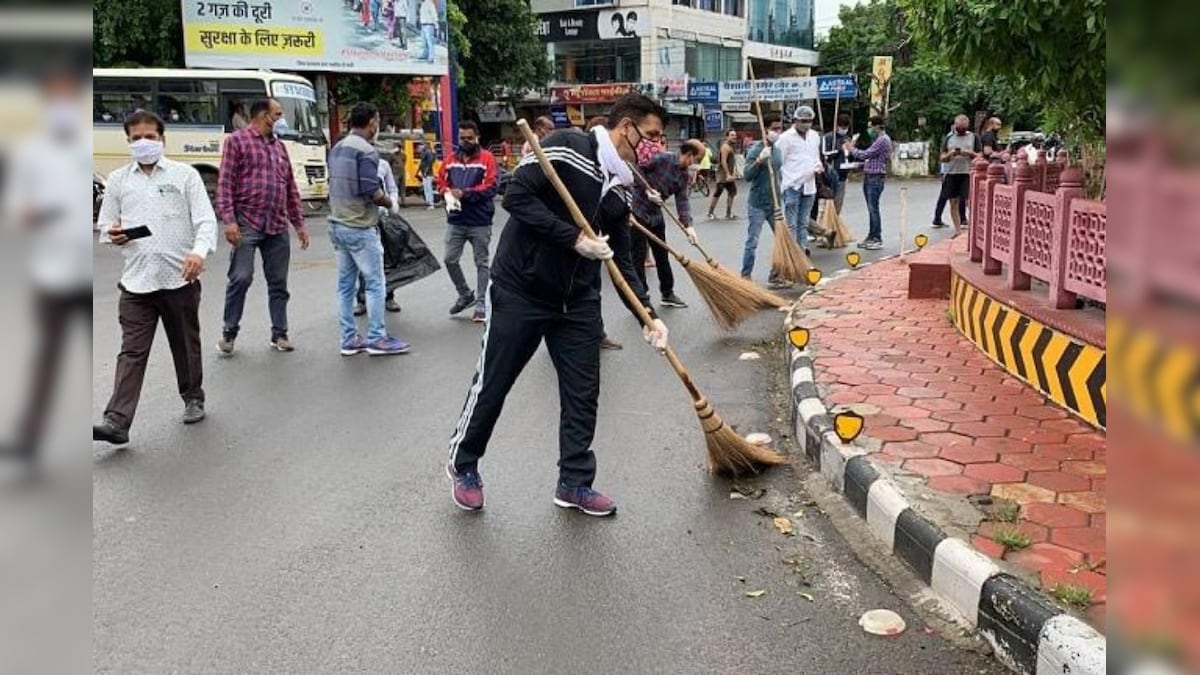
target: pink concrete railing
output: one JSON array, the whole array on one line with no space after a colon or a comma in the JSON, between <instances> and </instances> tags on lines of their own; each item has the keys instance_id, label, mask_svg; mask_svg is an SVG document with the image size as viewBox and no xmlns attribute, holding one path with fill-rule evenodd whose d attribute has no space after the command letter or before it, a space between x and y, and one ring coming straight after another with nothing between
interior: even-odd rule
<instances>
[{"instance_id":1,"label":"pink concrete railing","mask_svg":"<svg viewBox=\"0 0 1200 675\"><path fill-rule=\"evenodd\" d=\"M1022 156L1010 170L1002 164L979 159L973 164L971 182L970 259L982 263L984 274L995 275L1005 273L1008 286L1014 290L1030 290L1032 278L1048 283L1050 304L1061 309L1075 308L1079 296L1105 303L1107 282L1105 263L1106 226L1106 203L1083 199L1082 174L1078 168L1068 166L1062 154L1056 162L1045 163L1044 153L1034 167ZM1044 191L1053 184L1054 191Z\"/></svg>"}]
</instances>

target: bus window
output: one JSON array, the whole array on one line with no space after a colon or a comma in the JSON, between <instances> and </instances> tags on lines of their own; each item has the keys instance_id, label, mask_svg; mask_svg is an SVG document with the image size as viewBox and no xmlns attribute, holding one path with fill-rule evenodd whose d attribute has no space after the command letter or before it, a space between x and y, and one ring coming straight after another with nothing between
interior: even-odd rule
<instances>
[{"instance_id":1,"label":"bus window","mask_svg":"<svg viewBox=\"0 0 1200 675\"><path fill-rule=\"evenodd\" d=\"M201 125L223 125L218 110L218 101L215 82L188 79L164 78L158 82L158 95L156 103L156 110L160 116L169 123Z\"/></svg>"},{"instance_id":2,"label":"bus window","mask_svg":"<svg viewBox=\"0 0 1200 675\"><path fill-rule=\"evenodd\" d=\"M96 78L93 85L93 108L94 122L103 123L122 124L126 116L139 109L152 110L150 103L152 96L153 82L145 79L122 79Z\"/></svg>"}]
</instances>

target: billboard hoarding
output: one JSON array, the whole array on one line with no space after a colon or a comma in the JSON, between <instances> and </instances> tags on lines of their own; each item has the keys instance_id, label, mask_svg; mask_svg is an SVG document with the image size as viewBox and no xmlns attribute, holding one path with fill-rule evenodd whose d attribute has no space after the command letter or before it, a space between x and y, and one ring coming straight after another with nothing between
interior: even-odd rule
<instances>
[{"instance_id":1,"label":"billboard hoarding","mask_svg":"<svg viewBox=\"0 0 1200 675\"><path fill-rule=\"evenodd\" d=\"M382 4L364 0L356 5L326 0L208 2L182 0L185 61L188 67L243 69L247 68L441 76L448 74L445 0L395 0L393 17L383 16Z\"/></svg>"}]
</instances>

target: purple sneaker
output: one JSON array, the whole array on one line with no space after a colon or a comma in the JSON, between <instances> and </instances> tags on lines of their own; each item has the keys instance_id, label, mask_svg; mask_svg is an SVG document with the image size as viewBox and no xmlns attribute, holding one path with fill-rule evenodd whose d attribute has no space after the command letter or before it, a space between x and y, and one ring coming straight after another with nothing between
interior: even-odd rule
<instances>
[{"instance_id":1,"label":"purple sneaker","mask_svg":"<svg viewBox=\"0 0 1200 675\"><path fill-rule=\"evenodd\" d=\"M367 351L367 344L361 336L356 334L350 339L343 341L340 348L340 354L343 356L353 356Z\"/></svg>"},{"instance_id":2,"label":"purple sneaker","mask_svg":"<svg viewBox=\"0 0 1200 675\"><path fill-rule=\"evenodd\" d=\"M463 510L474 511L482 509L484 505L483 483L478 472L470 471L459 473L452 462L448 462L446 471L452 482L452 498L455 504Z\"/></svg>"},{"instance_id":3,"label":"purple sneaker","mask_svg":"<svg viewBox=\"0 0 1200 675\"><path fill-rule=\"evenodd\" d=\"M588 487L570 487L559 485L553 502L560 507L578 509L588 515L600 517L612 515L618 510L615 502L606 496Z\"/></svg>"},{"instance_id":4,"label":"purple sneaker","mask_svg":"<svg viewBox=\"0 0 1200 675\"><path fill-rule=\"evenodd\" d=\"M412 348L409 344L393 336L386 336L386 337L366 343L365 350L369 355L394 355L407 353Z\"/></svg>"}]
</instances>

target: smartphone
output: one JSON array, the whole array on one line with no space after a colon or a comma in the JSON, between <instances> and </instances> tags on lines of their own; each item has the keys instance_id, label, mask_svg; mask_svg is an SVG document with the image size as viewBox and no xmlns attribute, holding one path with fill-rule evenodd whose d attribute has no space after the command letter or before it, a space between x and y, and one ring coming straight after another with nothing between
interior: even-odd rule
<instances>
[{"instance_id":1,"label":"smartphone","mask_svg":"<svg viewBox=\"0 0 1200 675\"><path fill-rule=\"evenodd\" d=\"M151 232L148 226L143 225L121 230L121 233L125 235L129 240L133 240L151 236Z\"/></svg>"}]
</instances>

